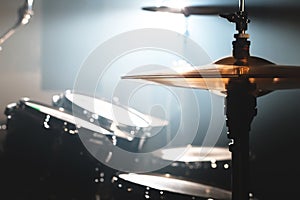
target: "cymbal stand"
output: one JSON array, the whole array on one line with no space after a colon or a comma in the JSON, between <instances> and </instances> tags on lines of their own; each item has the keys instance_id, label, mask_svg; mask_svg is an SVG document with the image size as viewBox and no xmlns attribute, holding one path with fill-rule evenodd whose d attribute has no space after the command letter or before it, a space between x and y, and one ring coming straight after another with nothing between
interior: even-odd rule
<instances>
[{"instance_id":1,"label":"cymbal stand","mask_svg":"<svg viewBox=\"0 0 300 200\"><path fill-rule=\"evenodd\" d=\"M25 25L28 24L30 19L33 14L33 6L34 0L26 0L24 4L21 8L19 8L18 12L19 16L18 20L15 25L14 25L0 37L0 51L1 49L1 45L9 38L15 33L16 29L20 27L21 25Z\"/></svg>"},{"instance_id":2,"label":"cymbal stand","mask_svg":"<svg viewBox=\"0 0 300 200\"><path fill-rule=\"evenodd\" d=\"M228 128L228 138L232 140L228 147L232 154L232 200L245 200L249 199L249 134L252 120L256 116L257 112L256 104L257 105L255 93L256 87L255 85L249 82L248 78L242 77L237 78L232 78L226 86L227 94L225 103L226 109L226 124ZM236 40L232 42L233 46L233 56L235 59L235 65L248 65L249 51L250 41L248 41L249 36L246 32L248 23L250 22L244 9L245 1L241 0L240 3L240 11L232 14L219 15L222 17L226 18L227 20L236 24L236 29L238 33L234 35Z\"/></svg>"},{"instance_id":3,"label":"cymbal stand","mask_svg":"<svg viewBox=\"0 0 300 200\"><path fill-rule=\"evenodd\" d=\"M256 98L253 94L255 90L255 85L251 84L248 80L242 79L233 79L229 81L227 86L226 107L226 118L227 116L226 124L228 128L228 138L233 141L229 144L229 149L232 154L232 200L244 200L249 199L249 134L251 123L253 119L257 114L256 103Z\"/></svg>"}]
</instances>

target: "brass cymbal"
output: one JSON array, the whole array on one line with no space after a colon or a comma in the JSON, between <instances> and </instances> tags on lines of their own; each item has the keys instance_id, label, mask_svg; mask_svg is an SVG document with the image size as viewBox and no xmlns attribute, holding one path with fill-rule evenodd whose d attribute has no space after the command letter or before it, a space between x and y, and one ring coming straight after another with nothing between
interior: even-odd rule
<instances>
[{"instance_id":1,"label":"brass cymbal","mask_svg":"<svg viewBox=\"0 0 300 200\"><path fill-rule=\"evenodd\" d=\"M255 83L258 93L263 93L270 91L289 89L296 89L300 88L300 66L277 65L261 58L251 56L249 59L249 65L243 66L233 65L234 61L233 57L228 57L211 64L204 66L175 67L166 71L167 70L157 71L152 71L142 74L125 75L121 79L140 79L144 80L169 86L192 88L219 91L226 94L226 86L230 79L239 79L243 78L248 79L250 83Z\"/></svg>"}]
</instances>

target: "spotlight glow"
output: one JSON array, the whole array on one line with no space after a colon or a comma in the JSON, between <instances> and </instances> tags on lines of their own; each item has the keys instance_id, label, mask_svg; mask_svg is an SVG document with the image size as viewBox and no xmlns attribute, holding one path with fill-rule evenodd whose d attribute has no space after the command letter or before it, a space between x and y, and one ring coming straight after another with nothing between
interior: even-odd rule
<instances>
[{"instance_id":1,"label":"spotlight glow","mask_svg":"<svg viewBox=\"0 0 300 200\"><path fill-rule=\"evenodd\" d=\"M174 0L164 1L161 0L157 1L156 5L159 6L165 6L173 8L179 8L177 9L183 8L188 5L189 1L187 0Z\"/></svg>"}]
</instances>

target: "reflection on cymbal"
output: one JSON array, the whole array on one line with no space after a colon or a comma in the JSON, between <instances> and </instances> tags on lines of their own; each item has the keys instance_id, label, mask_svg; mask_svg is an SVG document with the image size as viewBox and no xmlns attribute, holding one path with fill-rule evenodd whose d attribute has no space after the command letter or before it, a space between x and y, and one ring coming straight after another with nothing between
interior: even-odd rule
<instances>
[{"instance_id":1,"label":"reflection on cymbal","mask_svg":"<svg viewBox=\"0 0 300 200\"><path fill-rule=\"evenodd\" d=\"M197 67L193 66L185 67L180 67L159 71L153 71L142 74L126 75L121 78L126 79L141 79L165 85L190 88L194 88L217 91L226 92L226 86L230 79L239 79L244 78L255 84L258 91L270 91L288 89L296 89L300 88L300 66L292 66L269 64L263 64L268 61L255 57L250 57L248 66L239 66L231 64L232 58L226 58L215 63L204 66Z\"/></svg>"},{"instance_id":2,"label":"reflection on cymbal","mask_svg":"<svg viewBox=\"0 0 300 200\"><path fill-rule=\"evenodd\" d=\"M185 163L190 162L200 162L209 161L213 162L218 161L231 160L231 153L228 148L216 147L195 147L190 146L186 147L182 147L163 149L154 153L154 156L158 157L164 160L172 161L185 162Z\"/></svg>"}]
</instances>

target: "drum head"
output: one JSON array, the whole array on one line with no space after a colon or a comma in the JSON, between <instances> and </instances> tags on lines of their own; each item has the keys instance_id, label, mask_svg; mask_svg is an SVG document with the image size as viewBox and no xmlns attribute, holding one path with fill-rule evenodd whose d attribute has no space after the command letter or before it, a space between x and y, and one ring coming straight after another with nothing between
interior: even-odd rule
<instances>
[{"instance_id":1,"label":"drum head","mask_svg":"<svg viewBox=\"0 0 300 200\"><path fill-rule=\"evenodd\" d=\"M7 106L5 114L7 115L7 136L5 142L5 170L4 182L9 191L9 199L92 199L96 190L95 178L104 173L113 173L92 156L83 145L78 133L87 136L87 141L97 146L101 150L105 148L98 144L96 145L94 141L105 143L108 139L109 132L91 123L77 118L66 112L42 103L30 100L26 98L16 103ZM18 194L15 192L18 187ZM97 133L97 137L93 136ZM13 196L18 195L18 198ZM102 139L98 135L103 137Z\"/></svg>"},{"instance_id":2,"label":"drum head","mask_svg":"<svg viewBox=\"0 0 300 200\"><path fill-rule=\"evenodd\" d=\"M74 93L69 90L65 91L65 98L71 102L75 105L97 115L98 116L113 122L117 125L143 128L152 127L161 127L167 125L167 121L163 120L141 113L135 109L120 105L113 104L107 101L95 98L90 96Z\"/></svg>"},{"instance_id":3,"label":"drum head","mask_svg":"<svg viewBox=\"0 0 300 200\"><path fill-rule=\"evenodd\" d=\"M220 161L231 160L231 153L228 148L220 147L198 147L189 146L185 147L179 147L164 149L155 152L154 155L155 156L162 159L163 160L172 161L185 162L183 163L192 162L204 162L208 161L213 163L217 161Z\"/></svg>"},{"instance_id":4,"label":"drum head","mask_svg":"<svg viewBox=\"0 0 300 200\"><path fill-rule=\"evenodd\" d=\"M161 191L165 191L170 192L186 195L190 195L192 197L200 197L216 199L231 200L231 192L223 189L195 182L193 182L165 174L166 175L150 174L141 174L123 173L119 174L118 178L133 183Z\"/></svg>"}]
</instances>

